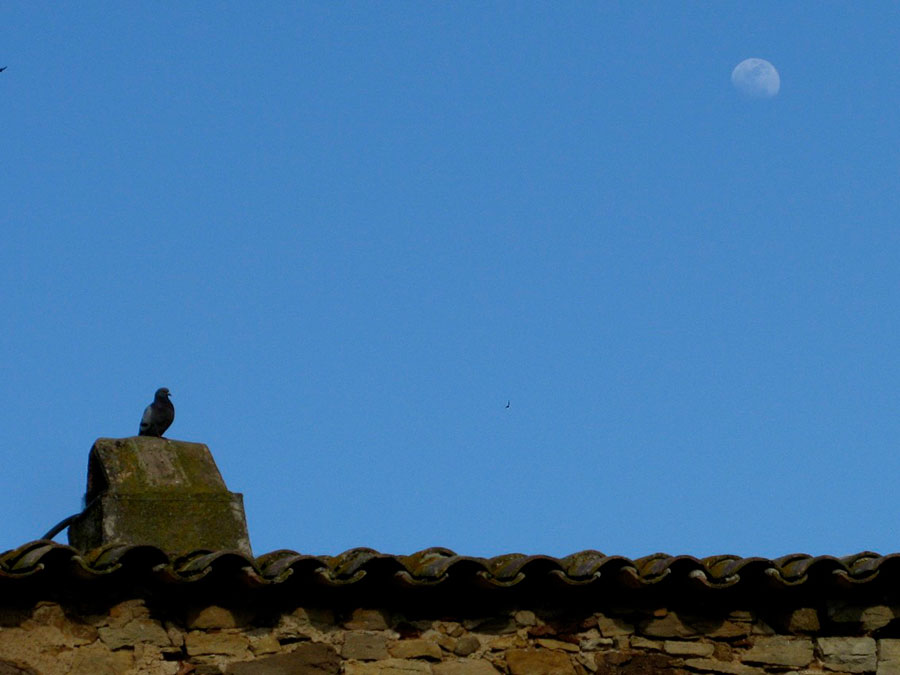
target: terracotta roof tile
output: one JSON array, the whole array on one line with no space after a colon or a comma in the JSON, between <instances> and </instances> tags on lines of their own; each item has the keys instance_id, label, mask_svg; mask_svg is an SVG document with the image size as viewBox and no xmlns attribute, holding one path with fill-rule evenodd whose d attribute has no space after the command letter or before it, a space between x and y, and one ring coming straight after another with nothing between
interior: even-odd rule
<instances>
[{"instance_id":1,"label":"terracotta roof tile","mask_svg":"<svg viewBox=\"0 0 900 675\"><path fill-rule=\"evenodd\" d=\"M101 579L123 574L151 577L162 583L192 584L208 578L226 579L257 587L296 583L327 588L352 588L363 581L411 589L456 584L499 589L526 586L533 582L574 588L637 589L675 585L689 589L768 588L860 588L879 579L895 585L900 581L900 554L881 555L865 552L843 558L797 554L772 559L723 555L702 558L656 554L632 560L589 550L558 558L541 555L510 554L487 558L461 556L445 548L431 548L404 556L383 554L368 548L351 549L337 556L310 556L287 550L274 551L254 559L234 551L197 551L175 558L152 546L113 545L83 554L71 547L41 539L0 554L0 583L7 587L27 578L32 584L44 578Z\"/></svg>"}]
</instances>

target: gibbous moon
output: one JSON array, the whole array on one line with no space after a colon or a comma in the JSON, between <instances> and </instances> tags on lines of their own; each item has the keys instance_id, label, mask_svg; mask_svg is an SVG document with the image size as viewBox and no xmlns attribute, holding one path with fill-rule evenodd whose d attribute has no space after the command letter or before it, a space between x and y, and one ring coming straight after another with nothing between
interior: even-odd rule
<instances>
[{"instance_id":1,"label":"gibbous moon","mask_svg":"<svg viewBox=\"0 0 900 675\"><path fill-rule=\"evenodd\" d=\"M758 58L748 58L737 65L731 75L732 84L743 95L752 98L771 98L779 92L780 86L780 77L774 66L768 61Z\"/></svg>"}]
</instances>

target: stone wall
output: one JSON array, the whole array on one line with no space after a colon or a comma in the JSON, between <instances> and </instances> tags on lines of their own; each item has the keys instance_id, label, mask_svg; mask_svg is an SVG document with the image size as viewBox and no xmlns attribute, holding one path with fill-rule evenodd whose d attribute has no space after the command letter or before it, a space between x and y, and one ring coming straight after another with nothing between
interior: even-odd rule
<instances>
[{"instance_id":1,"label":"stone wall","mask_svg":"<svg viewBox=\"0 0 900 675\"><path fill-rule=\"evenodd\" d=\"M0 609L0 675L26 674L120 675L126 673L169 675L207 674L260 675L306 674L325 675L599 675L627 673L760 675L764 673L900 673L900 631L896 630L900 606L872 605L861 607L839 603L766 611L732 609L698 615L664 607L594 611L507 608L487 614L428 616L429 611L405 612L354 608L230 609L210 605L183 610L162 609L135 598L99 610L44 601L24 607Z\"/></svg>"}]
</instances>

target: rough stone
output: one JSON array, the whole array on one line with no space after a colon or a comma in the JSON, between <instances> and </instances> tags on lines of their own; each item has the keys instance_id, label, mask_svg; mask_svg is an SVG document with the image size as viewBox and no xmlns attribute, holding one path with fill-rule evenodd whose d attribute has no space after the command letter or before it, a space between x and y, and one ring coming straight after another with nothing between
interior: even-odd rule
<instances>
[{"instance_id":1,"label":"rough stone","mask_svg":"<svg viewBox=\"0 0 900 675\"><path fill-rule=\"evenodd\" d=\"M630 640L630 645L635 648L661 651L663 648L663 642L652 640L638 636L633 636Z\"/></svg>"},{"instance_id":2,"label":"rough stone","mask_svg":"<svg viewBox=\"0 0 900 675\"><path fill-rule=\"evenodd\" d=\"M876 675L900 675L900 639L882 639L877 641L878 664L877 666Z\"/></svg>"},{"instance_id":3,"label":"rough stone","mask_svg":"<svg viewBox=\"0 0 900 675\"><path fill-rule=\"evenodd\" d=\"M475 635L466 635L466 636L459 638L455 647L453 650L454 654L465 657L470 655L477 651L481 646L480 640Z\"/></svg>"},{"instance_id":4,"label":"rough stone","mask_svg":"<svg viewBox=\"0 0 900 675\"><path fill-rule=\"evenodd\" d=\"M435 623L435 629L444 634L454 637L459 637L465 634L465 629L461 623L449 621L443 621ZM472 622L473 626L480 622L487 621L484 619L480 619L476 622Z\"/></svg>"},{"instance_id":5,"label":"rough stone","mask_svg":"<svg viewBox=\"0 0 900 675\"><path fill-rule=\"evenodd\" d=\"M750 635L752 628L752 624L748 622L727 620L719 622L703 622L699 624L693 624L693 628L697 633L713 639L731 639Z\"/></svg>"},{"instance_id":6,"label":"rough stone","mask_svg":"<svg viewBox=\"0 0 900 675\"><path fill-rule=\"evenodd\" d=\"M320 640L322 636L320 631L311 625L298 622L294 617L282 617L279 623L275 628L274 633L277 640L290 642L301 640L311 640L316 641Z\"/></svg>"},{"instance_id":7,"label":"rough stone","mask_svg":"<svg viewBox=\"0 0 900 675\"><path fill-rule=\"evenodd\" d=\"M19 627L30 618L31 614L27 609L15 607L0 607L0 627L6 628ZM83 617L87 620L87 616Z\"/></svg>"},{"instance_id":8,"label":"rough stone","mask_svg":"<svg viewBox=\"0 0 900 675\"><path fill-rule=\"evenodd\" d=\"M895 660L900 661L900 639L881 639L877 641L878 656L879 660Z\"/></svg>"},{"instance_id":9,"label":"rough stone","mask_svg":"<svg viewBox=\"0 0 900 675\"><path fill-rule=\"evenodd\" d=\"M325 625L313 620L311 614L306 610L302 608L298 608L292 612L281 616L275 629L275 636L279 639L295 640L298 639L308 639L316 641L321 640L323 633L321 629L325 627Z\"/></svg>"},{"instance_id":10,"label":"rough stone","mask_svg":"<svg viewBox=\"0 0 900 675\"><path fill-rule=\"evenodd\" d=\"M490 639L489 644L490 651L502 651L513 648L524 648L528 646L527 642L522 636L516 635L505 635Z\"/></svg>"},{"instance_id":11,"label":"rough stone","mask_svg":"<svg viewBox=\"0 0 900 675\"><path fill-rule=\"evenodd\" d=\"M162 650L157 646L146 644L137 644L133 651L123 650L114 653L118 656L123 656L127 658L133 656L132 670L123 672L136 673L143 675L175 675L179 667L177 662L167 660L163 657Z\"/></svg>"},{"instance_id":12,"label":"rough stone","mask_svg":"<svg viewBox=\"0 0 900 675\"><path fill-rule=\"evenodd\" d=\"M191 663L182 663L179 670L175 675L223 675L224 672L219 664L212 662L200 661L196 659Z\"/></svg>"},{"instance_id":13,"label":"rough stone","mask_svg":"<svg viewBox=\"0 0 900 675\"><path fill-rule=\"evenodd\" d=\"M817 643L822 656L822 662L827 669L852 673L858 673L875 670L877 661L876 656L876 641L869 637L830 637L828 638L818 638Z\"/></svg>"},{"instance_id":14,"label":"rough stone","mask_svg":"<svg viewBox=\"0 0 900 675\"><path fill-rule=\"evenodd\" d=\"M515 632L517 628L515 621L510 617L504 617L491 617L470 622L468 621L464 622L465 628L481 633L500 634Z\"/></svg>"},{"instance_id":15,"label":"rough stone","mask_svg":"<svg viewBox=\"0 0 900 675\"><path fill-rule=\"evenodd\" d=\"M896 618L897 614L897 607L875 606L866 608L862 613L860 617L863 631L868 632L872 632L886 626Z\"/></svg>"},{"instance_id":16,"label":"rough stone","mask_svg":"<svg viewBox=\"0 0 900 675\"><path fill-rule=\"evenodd\" d=\"M288 653L269 656L246 662L232 663L227 670L228 675L337 675L341 668L340 660L332 646L316 643L307 643Z\"/></svg>"},{"instance_id":17,"label":"rough stone","mask_svg":"<svg viewBox=\"0 0 900 675\"><path fill-rule=\"evenodd\" d=\"M799 608L789 613L785 622L787 631L793 633L815 633L821 629L818 613L814 608Z\"/></svg>"},{"instance_id":18,"label":"rough stone","mask_svg":"<svg viewBox=\"0 0 900 675\"><path fill-rule=\"evenodd\" d=\"M132 655L129 651L112 652L102 648L90 647L78 651L74 656L69 675L118 675L131 669L133 661Z\"/></svg>"},{"instance_id":19,"label":"rough stone","mask_svg":"<svg viewBox=\"0 0 900 675\"><path fill-rule=\"evenodd\" d=\"M559 631L553 625L547 624L542 624L538 625L526 627L526 634L533 637L554 637L558 635Z\"/></svg>"},{"instance_id":20,"label":"rough stone","mask_svg":"<svg viewBox=\"0 0 900 675\"><path fill-rule=\"evenodd\" d=\"M59 604L50 602L38 602L30 616L22 621L22 627L30 630L41 629L39 633L45 636L55 635L59 644L72 647L90 644L98 638L98 632L95 627L81 620L69 618Z\"/></svg>"},{"instance_id":21,"label":"rough stone","mask_svg":"<svg viewBox=\"0 0 900 675\"><path fill-rule=\"evenodd\" d=\"M433 675L498 675L497 669L487 661L479 660L460 660L462 661L440 663L433 666Z\"/></svg>"},{"instance_id":22,"label":"rough stone","mask_svg":"<svg viewBox=\"0 0 900 675\"><path fill-rule=\"evenodd\" d=\"M578 652L579 648L577 645L567 642L559 640L547 639L542 638L535 640L535 643L543 648L571 652Z\"/></svg>"},{"instance_id":23,"label":"rough stone","mask_svg":"<svg viewBox=\"0 0 900 675\"><path fill-rule=\"evenodd\" d=\"M756 638L752 646L741 656L741 661L749 663L755 663L778 666L797 667L806 667L813 659L813 648L812 641L808 638L774 636Z\"/></svg>"},{"instance_id":24,"label":"rough stone","mask_svg":"<svg viewBox=\"0 0 900 675\"><path fill-rule=\"evenodd\" d=\"M686 671L676 666L681 662L663 654L629 653L596 654L597 675L685 675Z\"/></svg>"},{"instance_id":25,"label":"rough stone","mask_svg":"<svg viewBox=\"0 0 900 675\"><path fill-rule=\"evenodd\" d=\"M862 630L868 632L880 629L892 621L897 615L898 608L882 605L863 607L841 603L834 603L828 607L829 618L836 623L859 623Z\"/></svg>"},{"instance_id":26,"label":"rough stone","mask_svg":"<svg viewBox=\"0 0 900 675\"><path fill-rule=\"evenodd\" d=\"M328 608L313 608L297 607L289 614L301 622L310 624L319 628L328 628L333 627L336 623L335 615L333 610Z\"/></svg>"},{"instance_id":27,"label":"rough stone","mask_svg":"<svg viewBox=\"0 0 900 675\"><path fill-rule=\"evenodd\" d=\"M25 622L25 627L32 625L40 625L53 626L62 630L68 621L61 606L56 603L50 602L38 602L35 607L30 619Z\"/></svg>"},{"instance_id":28,"label":"rough stone","mask_svg":"<svg viewBox=\"0 0 900 675\"><path fill-rule=\"evenodd\" d=\"M166 632L173 647L182 648L184 641L184 634L182 629L174 623L170 621L164 621L162 625Z\"/></svg>"},{"instance_id":29,"label":"rough stone","mask_svg":"<svg viewBox=\"0 0 900 675\"><path fill-rule=\"evenodd\" d=\"M579 637L579 645L582 651L592 651L602 647L612 646L615 642L613 638L605 637L601 637L600 632L595 628L582 633Z\"/></svg>"},{"instance_id":30,"label":"rough stone","mask_svg":"<svg viewBox=\"0 0 900 675\"><path fill-rule=\"evenodd\" d=\"M150 613L143 600L139 599L134 599L121 602L109 609L109 625L123 625L136 618L150 618Z\"/></svg>"},{"instance_id":31,"label":"rough stone","mask_svg":"<svg viewBox=\"0 0 900 675\"><path fill-rule=\"evenodd\" d=\"M189 629L200 629L204 630L226 628L235 628L247 625L252 618L251 613L244 611L237 611L213 605L200 608L193 608L187 612L185 626Z\"/></svg>"},{"instance_id":32,"label":"rough stone","mask_svg":"<svg viewBox=\"0 0 900 675\"><path fill-rule=\"evenodd\" d=\"M522 626L533 626L537 624L537 619L535 613L529 610L520 610L515 613L514 618L517 623Z\"/></svg>"},{"instance_id":33,"label":"rough stone","mask_svg":"<svg viewBox=\"0 0 900 675\"><path fill-rule=\"evenodd\" d=\"M425 633L424 637L432 641L444 650L452 652L457 647L457 639L445 634L431 631Z\"/></svg>"},{"instance_id":34,"label":"rough stone","mask_svg":"<svg viewBox=\"0 0 900 675\"><path fill-rule=\"evenodd\" d=\"M148 643L163 647L172 645L167 631L163 628L161 624L151 619L138 617L131 620L121 627L101 627L98 631L100 640L110 648L114 650L132 646L137 643Z\"/></svg>"},{"instance_id":35,"label":"rough stone","mask_svg":"<svg viewBox=\"0 0 900 675\"><path fill-rule=\"evenodd\" d=\"M763 675L764 671L760 669L739 663L705 658L694 658L684 660L684 665L694 670L704 672L723 673L727 675Z\"/></svg>"},{"instance_id":36,"label":"rough stone","mask_svg":"<svg viewBox=\"0 0 900 675\"><path fill-rule=\"evenodd\" d=\"M411 639L399 641L388 649L392 657L403 659L413 659L418 658L432 660L441 660L442 656L442 652L439 646L434 642L424 639Z\"/></svg>"},{"instance_id":37,"label":"rough stone","mask_svg":"<svg viewBox=\"0 0 900 675\"><path fill-rule=\"evenodd\" d=\"M760 636L773 636L779 633L770 625L762 620L752 624L751 631L751 635Z\"/></svg>"},{"instance_id":38,"label":"rough stone","mask_svg":"<svg viewBox=\"0 0 900 675\"><path fill-rule=\"evenodd\" d=\"M23 632L26 639L35 644L43 647L45 651L59 651L76 646L72 638L53 626L40 626Z\"/></svg>"},{"instance_id":39,"label":"rough stone","mask_svg":"<svg viewBox=\"0 0 900 675\"><path fill-rule=\"evenodd\" d=\"M6 628L0 631L0 663L8 663L10 668L22 666L32 668L41 674L63 672L65 667L70 665L72 652L68 652L70 656L68 663L60 657L66 654L64 636L57 628L49 626L41 626L31 630L19 628Z\"/></svg>"},{"instance_id":40,"label":"rough stone","mask_svg":"<svg viewBox=\"0 0 900 675\"><path fill-rule=\"evenodd\" d=\"M388 658L387 641L387 636L383 634L356 631L346 633L341 651L341 655L345 658L367 661L374 661Z\"/></svg>"},{"instance_id":41,"label":"rough stone","mask_svg":"<svg viewBox=\"0 0 900 675\"><path fill-rule=\"evenodd\" d=\"M279 653L281 646L275 635L270 630L264 629L258 629L247 632L250 643L250 648L254 655L260 656L268 654Z\"/></svg>"},{"instance_id":42,"label":"rough stone","mask_svg":"<svg viewBox=\"0 0 900 675\"><path fill-rule=\"evenodd\" d=\"M0 675L38 675L38 673L27 665L12 662L4 660L0 660Z\"/></svg>"},{"instance_id":43,"label":"rough stone","mask_svg":"<svg viewBox=\"0 0 900 675\"><path fill-rule=\"evenodd\" d=\"M628 635L634 633L634 626L630 623L618 618L609 617L604 615L596 615L596 627L604 637L614 637L624 635Z\"/></svg>"},{"instance_id":44,"label":"rough stone","mask_svg":"<svg viewBox=\"0 0 900 675\"><path fill-rule=\"evenodd\" d=\"M514 649L507 652L506 659L511 675L575 675L575 671L568 656L563 652L543 650L522 650Z\"/></svg>"},{"instance_id":45,"label":"rough stone","mask_svg":"<svg viewBox=\"0 0 900 675\"><path fill-rule=\"evenodd\" d=\"M422 661L394 659L387 659L383 661L361 663L345 662L343 675L431 675L433 671L430 665Z\"/></svg>"},{"instance_id":46,"label":"rough stone","mask_svg":"<svg viewBox=\"0 0 900 675\"><path fill-rule=\"evenodd\" d=\"M712 643L708 643L693 641L676 641L666 640L663 645L663 649L666 653L677 656L711 656L714 652L715 648Z\"/></svg>"},{"instance_id":47,"label":"rough stone","mask_svg":"<svg viewBox=\"0 0 900 675\"><path fill-rule=\"evenodd\" d=\"M735 649L729 644L718 641L713 643L714 649L713 657L721 661L734 661L734 653Z\"/></svg>"},{"instance_id":48,"label":"rough stone","mask_svg":"<svg viewBox=\"0 0 900 675\"><path fill-rule=\"evenodd\" d=\"M367 630L374 631L388 629L389 623L385 615L382 611L374 609L357 609L352 612L351 618L345 622L344 626L348 629L353 630Z\"/></svg>"},{"instance_id":49,"label":"rough stone","mask_svg":"<svg viewBox=\"0 0 900 675\"><path fill-rule=\"evenodd\" d=\"M892 636L900 623L893 615L899 608L885 604L868 607L837 605L830 607L793 607L777 602L760 609L759 618L746 611L718 612L720 606L712 604L706 614L634 608L628 613L584 614L541 606L536 610L498 611L493 617L482 608L472 618L428 606L420 615L411 604L403 615L368 609L351 613L347 607L333 624L333 610L315 624L311 619L316 610L297 609L287 614L264 602L248 613L213 605L172 613L164 597L154 597L149 609L142 600L123 602L106 611L101 602L74 607L47 601L0 616L0 675L106 675L113 673L152 675L278 675L289 673L368 675L759 675L778 673L782 675L900 675L900 639L863 637L863 626L881 627L878 632ZM382 626L377 629L343 629L341 620L357 625ZM649 633L675 632L689 635L647 637ZM325 650L315 658L303 653L306 649ZM640 634L628 631L637 616ZM486 631L468 633L465 626Z\"/></svg>"},{"instance_id":50,"label":"rough stone","mask_svg":"<svg viewBox=\"0 0 900 675\"><path fill-rule=\"evenodd\" d=\"M692 637L698 635L696 629L688 625L675 613L669 613L660 617L655 617L644 622L640 625L640 629L643 634L652 637L656 637L671 638L676 637L681 638Z\"/></svg>"},{"instance_id":51,"label":"rough stone","mask_svg":"<svg viewBox=\"0 0 900 675\"><path fill-rule=\"evenodd\" d=\"M76 644L89 644L95 642L99 637L99 632L95 627L86 623L74 622L67 625L66 632L72 637Z\"/></svg>"},{"instance_id":52,"label":"rough stone","mask_svg":"<svg viewBox=\"0 0 900 675\"><path fill-rule=\"evenodd\" d=\"M597 666L594 654L589 653L580 652L574 655L575 661L589 672L596 672Z\"/></svg>"},{"instance_id":53,"label":"rough stone","mask_svg":"<svg viewBox=\"0 0 900 675\"><path fill-rule=\"evenodd\" d=\"M249 638L242 633L229 631L213 632L191 631L185 635L185 648L189 656L218 654L236 657L249 656Z\"/></svg>"}]
</instances>

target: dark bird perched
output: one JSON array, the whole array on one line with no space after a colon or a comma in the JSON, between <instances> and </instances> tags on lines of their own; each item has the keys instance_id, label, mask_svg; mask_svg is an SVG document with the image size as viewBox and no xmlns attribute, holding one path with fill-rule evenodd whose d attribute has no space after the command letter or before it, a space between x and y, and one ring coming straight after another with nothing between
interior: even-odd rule
<instances>
[{"instance_id":1,"label":"dark bird perched","mask_svg":"<svg viewBox=\"0 0 900 675\"><path fill-rule=\"evenodd\" d=\"M159 389L155 392L154 401L145 408L140 424L139 435L161 437L173 422L175 413L173 404L169 399L170 393L168 389L163 387Z\"/></svg>"}]
</instances>

